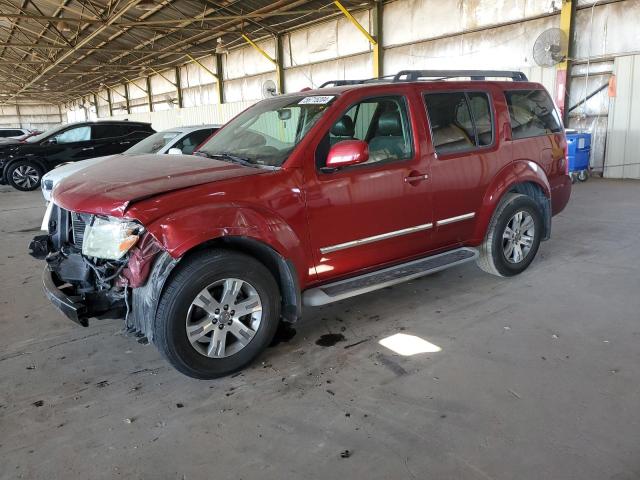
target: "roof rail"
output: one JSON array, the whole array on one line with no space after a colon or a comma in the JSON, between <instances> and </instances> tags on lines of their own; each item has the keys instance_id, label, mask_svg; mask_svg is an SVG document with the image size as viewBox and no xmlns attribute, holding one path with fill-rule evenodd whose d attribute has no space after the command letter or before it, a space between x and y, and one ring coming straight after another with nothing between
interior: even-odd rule
<instances>
[{"instance_id":1,"label":"roof rail","mask_svg":"<svg viewBox=\"0 0 640 480\"><path fill-rule=\"evenodd\" d=\"M396 77L393 75L380 76L382 77L364 79L354 80L332 80L322 83L319 88L344 86L349 85L358 85L366 83L387 82L392 80Z\"/></svg>"},{"instance_id":2,"label":"roof rail","mask_svg":"<svg viewBox=\"0 0 640 480\"><path fill-rule=\"evenodd\" d=\"M335 87L349 85L356 85L365 83L367 80L362 79L364 80L332 80L322 83L319 88L331 87L331 86Z\"/></svg>"},{"instance_id":3,"label":"roof rail","mask_svg":"<svg viewBox=\"0 0 640 480\"><path fill-rule=\"evenodd\" d=\"M523 72L515 71L489 70L402 70L393 77L393 82L406 82L417 81L420 79L442 80L452 78L468 77L472 80L484 80L488 77L509 78L514 81L520 81L524 82L529 81Z\"/></svg>"}]
</instances>

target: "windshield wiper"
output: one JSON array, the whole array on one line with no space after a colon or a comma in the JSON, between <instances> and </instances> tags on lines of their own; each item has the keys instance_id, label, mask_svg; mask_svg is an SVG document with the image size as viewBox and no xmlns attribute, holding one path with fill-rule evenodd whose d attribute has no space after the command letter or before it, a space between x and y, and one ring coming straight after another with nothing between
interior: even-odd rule
<instances>
[{"instance_id":1,"label":"windshield wiper","mask_svg":"<svg viewBox=\"0 0 640 480\"><path fill-rule=\"evenodd\" d=\"M201 150L198 153L209 158L216 159L220 159L228 161L246 166L254 167L258 167L258 165L246 158L232 154L228 152L218 153L212 153Z\"/></svg>"}]
</instances>

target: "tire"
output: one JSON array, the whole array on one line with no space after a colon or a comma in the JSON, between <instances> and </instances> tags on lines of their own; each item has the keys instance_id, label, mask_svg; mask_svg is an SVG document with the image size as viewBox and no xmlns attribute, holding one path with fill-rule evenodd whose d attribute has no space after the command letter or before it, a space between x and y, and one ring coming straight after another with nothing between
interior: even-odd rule
<instances>
[{"instance_id":1,"label":"tire","mask_svg":"<svg viewBox=\"0 0 640 480\"><path fill-rule=\"evenodd\" d=\"M171 276L160 298L153 328L153 340L162 355L181 373L197 379L211 379L227 375L244 367L259 355L272 341L279 323L281 302L279 288L273 276L265 266L252 257L237 252L222 250L211 250L195 254L183 262ZM248 314L236 313L234 307L241 308Z\"/></svg>"},{"instance_id":2,"label":"tire","mask_svg":"<svg viewBox=\"0 0 640 480\"><path fill-rule=\"evenodd\" d=\"M539 207L533 199L526 195L514 193L507 193L494 212L487 231L486 237L480 248L480 254L477 262L479 267L486 272L497 276L506 277L517 275L526 269L534 259L539 247L543 226L542 214ZM512 229L513 225L518 225L516 215L520 215L520 229ZM509 252L509 245L514 245L514 249ZM518 258L518 248L522 256ZM532 223L532 228L523 229L530 225Z\"/></svg>"},{"instance_id":3,"label":"tire","mask_svg":"<svg viewBox=\"0 0 640 480\"><path fill-rule=\"evenodd\" d=\"M40 166L33 162L25 160L20 160L10 165L6 171L5 179L9 185L20 191L31 191L39 189L43 172Z\"/></svg>"}]
</instances>

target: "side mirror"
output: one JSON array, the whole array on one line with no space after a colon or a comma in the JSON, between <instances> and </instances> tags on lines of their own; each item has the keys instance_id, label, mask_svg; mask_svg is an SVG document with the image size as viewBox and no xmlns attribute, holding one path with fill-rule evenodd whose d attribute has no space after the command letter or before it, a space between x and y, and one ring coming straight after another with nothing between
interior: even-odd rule
<instances>
[{"instance_id":1,"label":"side mirror","mask_svg":"<svg viewBox=\"0 0 640 480\"><path fill-rule=\"evenodd\" d=\"M334 169L359 164L366 162L369 158L368 144L361 140L346 140L338 143L331 147L327 158L326 165L326 169Z\"/></svg>"},{"instance_id":2,"label":"side mirror","mask_svg":"<svg viewBox=\"0 0 640 480\"><path fill-rule=\"evenodd\" d=\"M180 155L183 153L181 149L177 148L170 148L167 153L170 155Z\"/></svg>"},{"instance_id":3,"label":"side mirror","mask_svg":"<svg viewBox=\"0 0 640 480\"><path fill-rule=\"evenodd\" d=\"M46 142L49 144L57 144L58 142L57 143L57 138L55 137L51 138Z\"/></svg>"}]
</instances>

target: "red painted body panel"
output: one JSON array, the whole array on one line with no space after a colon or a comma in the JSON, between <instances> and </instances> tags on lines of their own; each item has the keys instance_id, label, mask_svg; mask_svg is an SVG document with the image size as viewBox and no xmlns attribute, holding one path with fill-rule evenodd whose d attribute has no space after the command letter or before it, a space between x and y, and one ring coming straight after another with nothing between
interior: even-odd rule
<instances>
[{"instance_id":1,"label":"red painted body panel","mask_svg":"<svg viewBox=\"0 0 640 480\"><path fill-rule=\"evenodd\" d=\"M57 204L68 210L121 217L130 204L142 199L181 189L237 177L260 174L264 171L197 156L183 155L121 155L113 157L109 162L99 163L88 167L62 180L55 188L53 193Z\"/></svg>"},{"instance_id":2,"label":"red painted body panel","mask_svg":"<svg viewBox=\"0 0 640 480\"><path fill-rule=\"evenodd\" d=\"M560 212L568 201L572 184L564 171L564 134L511 141L508 111L503 90L512 88L539 89L540 85L520 82L418 82L414 83L371 84L322 90L318 93L337 97L279 170L256 169L199 157L167 155L163 158L125 157L116 162L93 166L61 182L55 191L55 202L69 210L137 219L173 257L178 258L203 242L225 236L248 237L267 244L295 265L301 288L461 245L478 245L484 237L489 220L502 195L519 182L535 182L551 199L553 214ZM414 156L406 160L358 165L328 173L316 169L315 155L318 144L338 118L353 104L365 98L381 95L400 95L406 98L413 137ZM495 134L494 144L468 154L437 156L431 143L430 130L422 93L447 90L485 91L492 99ZM327 251L328 247L413 228L420 228L394 237ZM474 213L473 218L438 226L437 221ZM422 179L408 181L407 177Z\"/></svg>"}]
</instances>

